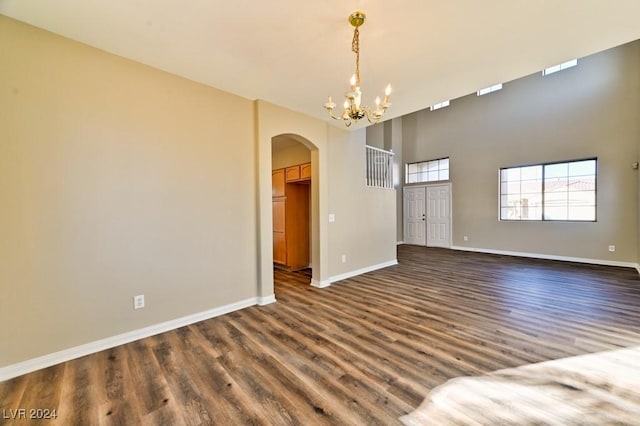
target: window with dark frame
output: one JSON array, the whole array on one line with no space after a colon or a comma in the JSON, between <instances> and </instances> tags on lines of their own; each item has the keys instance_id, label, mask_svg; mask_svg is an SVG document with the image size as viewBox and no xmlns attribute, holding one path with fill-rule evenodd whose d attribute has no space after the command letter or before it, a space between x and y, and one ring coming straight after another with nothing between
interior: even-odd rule
<instances>
[{"instance_id":1,"label":"window with dark frame","mask_svg":"<svg viewBox=\"0 0 640 426\"><path fill-rule=\"evenodd\" d=\"M500 169L500 220L511 221L596 221L596 192L597 158L505 168Z\"/></svg>"}]
</instances>

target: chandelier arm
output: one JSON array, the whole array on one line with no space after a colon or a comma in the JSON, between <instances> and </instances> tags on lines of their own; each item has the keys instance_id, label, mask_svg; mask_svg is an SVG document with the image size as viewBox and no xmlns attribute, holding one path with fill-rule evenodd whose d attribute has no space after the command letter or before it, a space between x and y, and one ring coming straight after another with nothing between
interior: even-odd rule
<instances>
[{"instance_id":1,"label":"chandelier arm","mask_svg":"<svg viewBox=\"0 0 640 426\"><path fill-rule=\"evenodd\" d=\"M371 111L369 107L365 107L364 109L365 115L369 123L374 124L378 123L382 116L382 114L377 114Z\"/></svg>"},{"instance_id":2,"label":"chandelier arm","mask_svg":"<svg viewBox=\"0 0 640 426\"><path fill-rule=\"evenodd\" d=\"M344 118L342 117L335 116L332 109L327 109L328 112L330 117L336 120L339 120Z\"/></svg>"}]
</instances>

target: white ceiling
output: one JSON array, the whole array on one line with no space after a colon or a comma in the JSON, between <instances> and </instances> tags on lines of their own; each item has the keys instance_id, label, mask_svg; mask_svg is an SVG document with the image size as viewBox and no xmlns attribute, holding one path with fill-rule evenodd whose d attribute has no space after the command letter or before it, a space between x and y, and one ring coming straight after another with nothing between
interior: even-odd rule
<instances>
[{"instance_id":1,"label":"white ceiling","mask_svg":"<svg viewBox=\"0 0 640 426\"><path fill-rule=\"evenodd\" d=\"M385 119L404 115L445 99L453 99L498 82L506 82L568 59L584 56L640 38L640 0L368 0L325 0L317 1L269 0L0 0L0 13L112 53L251 99L260 99L323 119L327 117L322 105L330 94L339 105L353 71L355 58L351 50L352 28L346 19L352 11L361 10L368 15L360 35L363 103L371 105L389 81L393 85L392 106Z\"/></svg>"}]
</instances>

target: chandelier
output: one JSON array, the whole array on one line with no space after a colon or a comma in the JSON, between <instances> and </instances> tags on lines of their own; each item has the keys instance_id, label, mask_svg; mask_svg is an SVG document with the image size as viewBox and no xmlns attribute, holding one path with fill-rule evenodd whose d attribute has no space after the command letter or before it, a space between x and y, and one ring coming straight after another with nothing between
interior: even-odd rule
<instances>
[{"instance_id":1,"label":"chandelier","mask_svg":"<svg viewBox=\"0 0 640 426\"><path fill-rule=\"evenodd\" d=\"M346 98L343 106L344 108L341 116L335 116L333 110L336 105L332 100L331 96L328 97L328 101L324 104L324 107L332 118L338 120L342 119L348 128L354 122L366 117L369 122L373 124L378 122L391 104L389 102L389 98L391 91L391 85L386 86L384 99L381 103L379 96L375 99L376 105L373 110L367 106L361 106L360 74L359 59L359 27L364 24L366 16L363 12L355 11L349 17L349 21L354 28L354 33L352 43L352 51L356 54L355 71L350 81L350 90L344 94Z\"/></svg>"}]
</instances>

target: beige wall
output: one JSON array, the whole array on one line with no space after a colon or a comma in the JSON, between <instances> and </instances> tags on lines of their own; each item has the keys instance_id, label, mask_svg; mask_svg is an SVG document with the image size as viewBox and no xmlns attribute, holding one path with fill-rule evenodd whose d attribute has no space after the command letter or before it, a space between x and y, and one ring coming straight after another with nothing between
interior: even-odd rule
<instances>
[{"instance_id":1,"label":"beige wall","mask_svg":"<svg viewBox=\"0 0 640 426\"><path fill-rule=\"evenodd\" d=\"M378 148L392 150L394 154L393 161L394 185L396 192L396 204L397 208L396 215L396 236L397 242L402 242L403 238L403 198L402 189L404 182L404 174L402 128L403 117L397 118L373 125L366 128L366 145Z\"/></svg>"},{"instance_id":2,"label":"beige wall","mask_svg":"<svg viewBox=\"0 0 640 426\"><path fill-rule=\"evenodd\" d=\"M0 352L0 372L3 367L171 320L246 300L268 303L273 301L271 199L271 139L284 136L304 143L313 166L312 200L314 281L327 284L331 276L395 259L395 246L380 228L392 229L396 205L386 202L387 193L364 189L364 138L304 115L261 101L249 101L115 56L0 16L0 261L0 338L4 343ZM328 228L329 204L351 221L360 216L357 231ZM328 266L334 252L351 254L346 264ZM133 295L145 294L147 307L133 311ZM369 244L389 244L368 253ZM343 191L343 180L350 182L351 193ZM348 231L352 241L341 238ZM341 179L328 179L335 172Z\"/></svg>"},{"instance_id":3,"label":"beige wall","mask_svg":"<svg viewBox=\"0 0 640 426\"><path fill-rule=\"evenodd\" d=\"M385 132L384 130L385 122L384 122L373 125L366 128L366 145L374 147L384 149L385 143Z\"/></svg>"},{"instance_id":4,"label":"beige wall","mask_svg":"<svg viewBox=\"0 0 640 426\"><path fill-rule=\"evenodd\" d=\"M301 142L310 150L312 168L311 191L311 259L313 266L313 281L320 282L328 279L329 270L327 265L328 239L326 221L319 220L326 217L329 194L329 189L326 181L328 174L327 154L328 136L327 124L302 114L262 101L256 101L257 156L258 180L258 209L257 213L259 228L258 238L259 242L259 262L258 269L260 297L269 297L274 294L273 285L272 194L272 149L273 139L285 136Z\"/></svg>"},{"instance_id":5,"label":"beige wall","mask_svg":"<svg viewBox=\"0 0 640 426\"><path fill-rule=\"evenodd\" d=\"M1 366L257 296L256 265L256 181L252 102L119 58L0 16L0 203L0 260L0 278L3 304L0 321L3 332L0 359ZM131 298L139 293L146 296L146 309L133 311Z\"/></svg>"},{"instance_id":6,"label":"beige wall","mask_svg":"<svg viewBox=\"0 0 640 426\"><path fill-rule=\"evenodd\" d=\"M311 151L302 143L286 137L275 137L272 142L272 169L274 170L300 164L311 162Z\"/></svg>"},{"instance_id":7,"label":"beige wall","mask_svg":"<svg viewBox=\"0 0 640 426\"><path fill-rule=\"evenodd\" d=\"M638 73L640 66L640 41L582 59L577 67L545 77L538 73L506 84L501 91L481 97L471 95L452 101L450 107L432 112L425 110L403 117L403 163L450 156L453 199L453 245L458 246L635 263L638 259L638 176L631 163L638 160L640 132L640 87ZM594 223L548 222L498 222L498 169L502 167L585 158L598 156L598 221ZM617 245L615 254L607 251L610 244Z\"/></svg>"},{"instance_id":8,"label":"beige wall","mask_svg":"<svg viewBox=\"0 0 640 426\"><path fill-rule=\"evenodd\" d=\"M364 268L396 260L395 241L395 191L368 188L364 187L365 175L365 129L351 132L332 126L296 112L259 100L257 114L259 162L260 248L260 294L265 296L273 293L271 186L272 154L272 139L277 136L288 135L295 138L311 149L312 177L312 257L314 285L321 286L329 284L334 277ZM336 215L336 222L328 223L329 212ZM342 263L342 254L347 254L347 262Z\"/></svg>"},{"instance_id":9,"label":"beige wall","mask_svg":"<svg viewBox=\"0 0 640 426\"><path fill-rule=\"evenodd\" d=\"M330 127L331 141L329 147L329 185L331 193L328 212L335 215L335 222L329 224L329 268L331 276L336 276L373 265L385 263L396 259L395 234L395 201L396 191L391 189L367 188L364 184L366 174L365 149L366 134L364 129L348 133ZM342 263L342 255L346 255L346 262Z\"/></svg>"},{"instance_id":10,"label":"beige wall","mask_svg":"<svg viewBox=\"0 0 640 426\"><path fill-rule=\"evenodd\" d=\"M398 243L403 242L404 237L403 232L403 193L402 186L404 181L405 171L403 160L403 141L402 137L403 133L403 118L394 118L391 123L392 127L391 132L392 146L394 154L393 166L394 168L394 186L396 190L396 238Z\"/></svg>"}]
</instances>

